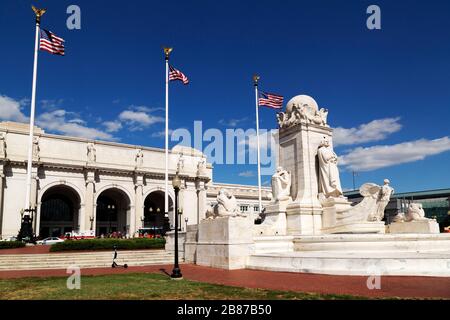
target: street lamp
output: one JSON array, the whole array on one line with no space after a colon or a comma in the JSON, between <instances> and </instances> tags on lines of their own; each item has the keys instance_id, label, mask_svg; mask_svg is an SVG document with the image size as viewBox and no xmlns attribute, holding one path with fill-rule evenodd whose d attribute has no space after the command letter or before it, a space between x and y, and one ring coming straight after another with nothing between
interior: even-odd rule
<instances>
[{"instance_id":1,"label":"street lamp","mask_svg":"<svg viewBox=\"0 0 450 320\"><path fill-rule=\"evenodd\" d=\"M189 217L185 217L184 219L185 223L185 230L187 233L187 224L189 219L187 218Z\"/></svg>"},{"instance_id":2,"label":"street lamp","mask_svg":"<svg viewBox=\"0 0 450 320\"><path fill-rule=\"evenodd\" d=\"M178 216L177 218L178 212L178 194L180 189L181 183L181 181L179 177L177 172L175 176L173 177L172 182L173 187L175 192L175 208L174 206L175 212L175 246L174 267L171 276L172 279L182 279L182 276L178 261Z\"/></svg>"},{"instance_id":3,"label":"street lamp","mask_svg":"<svg viewBox=\"0 0 450 320\"><path fill-rule=\"evenodd\" d=\"M90 230L94 230L93 229L94 216L90 216L89 218L91 225Z\"/></svg>"},{"instance_id":4,"label":"street lamp","mask_svg":"<svg viewBox=\"0 0 450 320\"><path fill-rule=\"evenodd\" d=\"M115 207L115 205L114 204L110 204L106 207L108 208L109 226L109 233L112 234L112 222L111 217L114 211Z\"/></svg>"}]
</instances>

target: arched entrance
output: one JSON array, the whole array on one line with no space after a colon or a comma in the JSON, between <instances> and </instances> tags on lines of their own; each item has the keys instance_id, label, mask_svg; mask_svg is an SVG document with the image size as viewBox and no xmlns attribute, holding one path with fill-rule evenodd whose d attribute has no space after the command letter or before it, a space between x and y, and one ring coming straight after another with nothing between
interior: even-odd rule
<instances>
[{"instance_id":1,"label":"arched entrance","mask_svg":"<svg viewBox=\"0 0 450 320\"><path fill-rule=\"evenodd\" d=\"M164 191L154 191L147 195L144 202L144 219L142 227L149 230L150 233L161 233L164 227L164 221L165 195ZM172 200L169 195L168 199L169 201L169 212L173 212L173 204Z\"/></svg>"},{"instance_id":2,"label":"arched entrance","mask_svg":"<svg viewBox=\"0 0 450 320\"><path fill-rule=\"evenodd\" d=\"M103 235L107 236L114 233L125 235L129 233L130 219L130 199L123 191L117 188L112 188L104 191L98 196L96 206L96 235L99 236Z\"/></svg>"},{"instance_id":3,"label":"arched entrance","mask_svg":"<svg viewBox=\"0 0 450 320\"><path fill-rule=\"evenodd\" d=\"M71 187L64 185L58 185L50 188L44 193L41 199L39 231L39 235L43 238L51 236L61 236L68 232L79 230L79 222L80 198L77 192Z\"/></svg>"}]
</instances>

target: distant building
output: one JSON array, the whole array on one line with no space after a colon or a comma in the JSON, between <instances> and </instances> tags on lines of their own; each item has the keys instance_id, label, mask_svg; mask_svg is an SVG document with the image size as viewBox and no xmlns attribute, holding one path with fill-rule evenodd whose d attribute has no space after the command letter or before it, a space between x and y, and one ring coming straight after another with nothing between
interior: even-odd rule
<instances>
[{"instance_id":1,"label":"distant building","mask_svg":"<svg viewBox=\"0 0 450 320\"><path fill-rule=\"evenodd\" d=\"M164 223L165 157L163 149L50 134L45 133L42 129L35 127L34 133L31 198L31 206L36 210L33 216L33 229L36 235L43 237L50 236L58 236L71 231L85 232L94 231L97 236L117 232L134 237L140 229L162 229ZM209 205L214 202L220 188L225 188L235 195L241 211L258 212L258 192L255 186L214 184L212 180L212 166L206 162L206 156L201 152L192 148L176 146L169 153L169 180L178 171L182 181L179 204L181 229L185 229L186 224L196 224L204 217ZM29 125L15 122L0 122L0 239L17 235L21 225L21 210L24 209L27 153ZM169 181L169 214L170 226L174 226L174 194L172 186ZM270 201L270 189L263 188L263 205Z\"/></svg>"}]
</instances>

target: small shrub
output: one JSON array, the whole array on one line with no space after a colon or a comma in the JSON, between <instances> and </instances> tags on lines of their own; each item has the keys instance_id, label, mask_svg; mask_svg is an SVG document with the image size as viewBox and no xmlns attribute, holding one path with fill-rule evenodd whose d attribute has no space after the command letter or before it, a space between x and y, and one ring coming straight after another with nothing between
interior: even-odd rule
<instances>
[{"instance_id":1,"label":"small shrub","mask_svg":"<svg viewBox=\"0 0 450 320\"><path fill-rule=\"evenodd\" d=\"M5 249L20 248L25 247L25 243L20 241L0 241L0 249Z\"/></svg>"},{"instance_id":2,"label":"small shrub","mask_svg":"<svg viewBox=\"0 0 450 320\"><path fill-rule=\"evenodd\" d=\"M95 239L73 240L66 240L63 242L52 245L50 249L51 252L62 251L89 250L113 250L115 245L118 250L130 250L153 249L159 249L164 248L165 244L165 239L162 238L158 239L136 238L134 239Z\"/></svg>"}]
</instances>

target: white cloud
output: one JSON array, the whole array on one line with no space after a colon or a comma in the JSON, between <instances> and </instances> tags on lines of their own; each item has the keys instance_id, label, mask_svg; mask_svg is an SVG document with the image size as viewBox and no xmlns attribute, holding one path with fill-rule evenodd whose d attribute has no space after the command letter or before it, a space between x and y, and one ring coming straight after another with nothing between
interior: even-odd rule
<instances>
[{"instance_id":1,"label":"white cloud","mask_svg":"<svg viewBox=\"0 0 450 320\"><path fill-rule=\"evenodd\" d=\"M160 122L164 122L164 118L158 116L154 116L150 114L143 111L125 110L120 113L118 118L125 123L130 126L130 130L134 131L138 130L142 130L144 128L156 123Z\"/></svg>"},{"instance_id":2,"label":"white cloud","mask_svg":"<svg viewBox=\"0 0 450 320\"><path fill-rule=\"evenodd\" d=\"M114 120L116 121L106 121L102 123L104 125L106 129L105 130L110 133L119 131L122 127L122 125L120 121Z\"/></svg>"},{"instance_id":3,"label":"white cloud","mask_svg":"<svg viewBox=\"0 0 450 320\"><path fill-rule=\"evenodd\" d=\"M151 137L157 138L161 138L165 137L165 130L161 131L155 132L151 134ZM169 136L172 134L173 130L171 129L168 130Z\"/></svg>"},{"instance_id":4,"label":"white cloud","mask_svg":"<svg viewBox=\"0 0 450 320\"><path fill-rule=\"evenodd\" d=\"M239 173L238 176L241 177L254 177L255 175L253 171L249 170L248 171L244 171Z\"/></svg>"},{"instance_id":5,"label":"white cloud","mask_svg":"<svg viewBox=\"0 0 450 320\"><path fill-rule=\"evenodd\" d=\"M64 99L41 99L40 102L43 109L47 110L51 111L49 110L59 109L63 103L64 101Z\"/></svg>"},{"instance_id":6,"label":"white cloud","mask_svg":"<svg viewBox=\"0 0 450 320\"><path fill-rule=\"evenodd\" d=\"M239 124L247 121L248 119L246 116L245 118L237 119L233 119L227 120L223 119L219 120L219 124L229 127L238 127Z\"/></svg>"},{"instance_id":7,"label":"white cloud","mask_svg":"<svg viewBox=\"0 0 450 320\"><path fill-rule=\"evenodd\" d=\"M84 125L84 121L78 121L81 119L72 119L76 121L66 120L66 117L69 113L62 109L58 109L53 111L44 113L38 116L36 120L36 124L46 130L61 133L66 135L87 138L91 139L114 140L113 136L108 133L102 131L97 129L88 127Z\"/></svg>"},{"instance_id":8,"label":"white cloud","mask_svg":"<svg viewBox=\"0 0 450 320\"><path fill-rule=\"evenodd\" d=\"M334 146L342 145L346 145L359 144L376 141L380 141L385 139L391 134L399 131L403 126L399 123L400 117L394 118L377 119L372 121L353 128L346 128L338 127L334 129L333 138L333 142Z\"/></svg>"},{"instance_id":9,"label":"white cloud","mask_svg":"<svg viewBox=\"0 0 450 320\"><path fill-rule=\"evenodd\" d=\"M340 165L348 169L358 171L368 171L400 164L412 162L425 159L426 157L442 153L450 150L450 137L442 137L442 138L431 140L423 139L391 145L381 145L369 147L359 147L352 150L348 153L340 157Z\"/></svg>"},{"instance_id":10,"label":"white cloud","mask_svg":"<svg viewBox=\"0 0 450 320\"><path fill-rule=\"evenodd\" d=\"M29 122L28 117L23 114L21 110L21 105L23 105L22 101L17 101L9 97L2 95L0 95L0 118L1 120L5 120L21 122Z\"/></svg>"},{"instance_id":11,"label":"white cloud","mask_svg":"<svg viewBox=\"0 0 450 320\"><path fill-rule=\"evenodd\" d=\"M278 147L278 129L273 129L268 131L264 130L259 136L260 149L262 153L268 150L270 151L272 147ZM257 151L257 141L256 130L248 135L248 139L242 139L237 142L241 145L247 144L250 152Z\"/></svg>"},{"instance_id":12,"label":"white cloud","mask_svg":"<svg viewBox=\"0 0 450 320\"><path fill-rule=\"evenodd\" d=\"M72 123L74 123L82 125L86 125L86 121L83 120L79 118L74 118L76 119L72 119L67 122Z\"/></svg>"}]
</instances>

